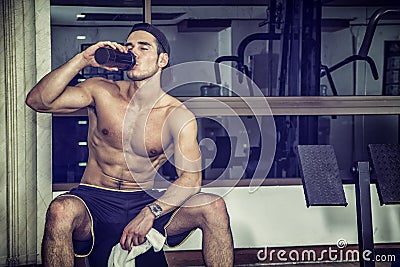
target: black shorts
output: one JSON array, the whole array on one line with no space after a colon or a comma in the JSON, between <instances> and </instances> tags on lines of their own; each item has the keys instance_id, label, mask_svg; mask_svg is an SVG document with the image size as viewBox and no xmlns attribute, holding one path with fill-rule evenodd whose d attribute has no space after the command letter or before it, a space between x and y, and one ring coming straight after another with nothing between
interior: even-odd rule
<instances>
[{"instance_id":1,"label":"black shorts","mask_svg":"<svg viewBox=\"0 0 400 267\"><path fill-rule=\"evenodd\" d=\"M91 239L86 241L73 240L75 256L80 257L84 257L88 256L90 265L96 267L107 266L108 258L113 246L119 243L124 228L143 208L161 196L164 192L156 190L142 191L122 191L109 189L85 184L82 184L67 193L60 196L71 196L76 197L82 201L85 205L91 218L92 223L91 230ZM153 228L165 236L167 236L166 244L171 247L179 245L190 235L191 231L186 232L175 236L168 236L165 229L168 225L178 210L164 215L154 221Z\"/></svg>"}]
</instances>

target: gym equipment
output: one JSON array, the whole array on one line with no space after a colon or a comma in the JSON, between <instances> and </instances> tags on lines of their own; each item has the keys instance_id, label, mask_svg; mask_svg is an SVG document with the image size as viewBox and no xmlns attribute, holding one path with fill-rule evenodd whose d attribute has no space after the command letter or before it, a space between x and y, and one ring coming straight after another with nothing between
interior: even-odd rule
<instances>
[{"instance_id":1,"label":"gym equipment","mask_svg":"<svg viewBox=\"0 0 400 267\"><path fill-rule=\"evenodd\" d=\"M376 180L378 194L380 201L380 205L389 204L400 204L400 146L392 144L369 144L368 149L372 164L372 171L371 175L373 180Z\"/></svg>"},{"instance_id":2,"label":"gym equipment","mask_svg":"<svg viewBox=\"0 0 400 267\"><path fill-rule=\"evenodd\" d=\"M371 72L375 80L379 80L379 75L374 61L368 54L372 41L376 28L377 24L382 17L388 14L400 14L400 8L390 7L392 8L381 8L377 10L373 14L370 19L360 48L358 54L347 57L347 58L331 67L327 67L326 65L321 65L322 70L320 76L323 77L326 75L330 86L333 93L333 95L338 95L337 90L332 77L331 73L336 70L352 62L357 61L365 61L370 65Z\"/></svg>"},{"instance_id":3,"label":"gym equipment","mask_svg":"<svg viewBox=\"0 0 400 267\"><path fill-rule=\"evenodd\" d=\"M370 186L372 182L376 182L379 197L381 205L388 204L400 204L400 144L369 144L368 146L370 161L359 161L352 169L354 179L356 198L357 225L358 233L358 240L360 255L367 250L371 252L370 259L374 259L375 255L388 252L400 254L400 249L395 248L389 249L374 249ZM337 160L331 145L297 145L300 173L302 177L307 206L330 205L346 204L343 191L342 182L338 175ZM375 261L368 261L360 256L360 267L375 267Z\"/></svg>"},{"instance_id":4,"label":"gym equipment","mask_svg":"<svg viewBox=\"0 0 400 267\"><path fill-rule=\"evenodd\" d=\"M335 153L331 145L298 145L297 147L299 164L300 171L303 183L307 206L329 206L334 205L343 206L347 206L347 204L341 180L339 176L339 168L336 159Z\"/></svg>"}]
</instances>

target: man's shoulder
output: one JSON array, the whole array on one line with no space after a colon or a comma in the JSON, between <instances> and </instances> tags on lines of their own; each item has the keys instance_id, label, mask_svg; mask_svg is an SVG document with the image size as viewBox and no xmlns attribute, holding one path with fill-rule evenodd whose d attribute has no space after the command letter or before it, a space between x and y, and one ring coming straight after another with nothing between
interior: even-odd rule
<instances>
[{"instance_id":1,"label":"man's shoulder","mask_svg":"<svg viewBox=\"0 0 400 267\"><path fill-rule=\"evenodd\" d=\"M122 88L120 87L124 85L118 81L115 81L111 80L101 77L93 77L86 80L78 86L83 87L91 91L94 95L99 95L97 94L102 92L109 91L117 91L114 89L118 88Z\"/></svg>"},{"instance_id":2,"label":"man's shoulder","mask_svg":"<svg viewBox=\"0 0 400 267\"><path fill-rule=\"evenodd\" d=\"M177 98L170 95L167 95L169 104L168 105L168 112L170 116L172 115L182 117L182 116L187 117L187 116L192 117L194 116L192 112L186 107L184 103L177 99Z\"/></svg>"},{"instance_id":3,"label":"man's shoulder","mask_svg":"<svg viewBox=\"0 0 400 267\"><path fill-rule=\"evenodd\" d=\"M113 85L117 85L117 82L101 77L93 77L88 79L83 82L89 85L95 86Z\"/></svg>"},{"instance_id":4,"label":"man's shoulder","mask_svg":"<svg viewBox=\"0 0 400 267\"><path fill-rule=\"evenodd\" d=\"M197 125L196 121L195 116L182 102L176 99L173 104L169 106L169 108L167 118L167 123L174 133L176 129L179 133L186 125L191 124Z\"/></svg>"}]
</instances>

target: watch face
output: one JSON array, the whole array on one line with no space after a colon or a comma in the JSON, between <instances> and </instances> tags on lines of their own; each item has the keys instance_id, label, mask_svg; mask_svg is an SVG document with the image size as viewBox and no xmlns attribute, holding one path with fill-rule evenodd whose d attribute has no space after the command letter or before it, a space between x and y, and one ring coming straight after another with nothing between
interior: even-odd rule
<instances>
[{"instance_id":1,"label":"watch face","mask_svg":"<svg viewBox=\"0 0 400 267\"><path fill-rule=\"evenodd\" d=\"M159 205L155 204L151 204L150 206L149 204L149 207L152 213L155 215L156 219L160 217L161 217L162 213L162 209Z\"/></svg>"}]
</instances>

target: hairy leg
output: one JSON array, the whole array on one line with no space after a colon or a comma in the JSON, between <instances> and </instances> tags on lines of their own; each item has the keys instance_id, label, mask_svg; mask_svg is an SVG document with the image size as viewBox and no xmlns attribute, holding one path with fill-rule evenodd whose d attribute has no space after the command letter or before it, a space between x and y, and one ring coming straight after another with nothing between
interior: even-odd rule
<instances>
[{"instance_id":1,"label":"hairy leg","mask_svg":"<svg viewBox=\"0 0 400 267\"><path fill-rule=\"evenodd\" d=\"M227 212L225 203L223 199L216 195L200 193L194 196L185 202L184 206L180 208L166 229L169 236L175 235L197 228L201 228L203 235L203 256L206 266L233 266L233 243L229 220L229 216Z\"/></svg>"},{"instance_id":2,"label":"hairy leg","mask_svg":"<svg viewBox=\"0 0 400 267\"><path fill-rule=\"evenodd\" d=\"M54 267L58 266L63 267L74 266L74 257L72 237L79 240L86 240L90 238L91 221L85 206L78 198L71 196L61 196L53 200L48 209L46 216L46 221L44 235L42 245L42 261L44 266Z\"/></svg>"}]
</instances>

